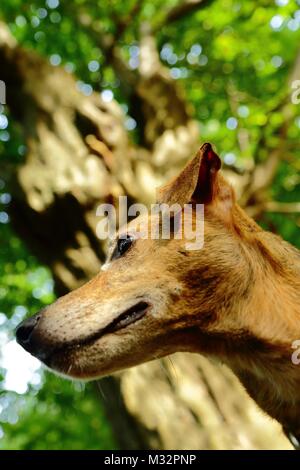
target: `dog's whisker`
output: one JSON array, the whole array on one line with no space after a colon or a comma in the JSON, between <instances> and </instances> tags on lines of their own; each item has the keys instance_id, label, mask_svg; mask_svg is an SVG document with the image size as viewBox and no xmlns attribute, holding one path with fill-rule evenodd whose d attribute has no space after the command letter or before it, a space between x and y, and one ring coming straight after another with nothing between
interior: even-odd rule
<instances>
[{"instance_id":1,"label":"dog's whisker","mask_svg":"<svg viewBox=\"0 0 300 470\"><path fill-rule=\"evenodd\" d=\"M167 359L169 362L169 363L171 366L172 373L176 382L178 383L179 381L178 374L173 362L170 356L168 356Z\"/></svg>"},{"instance_id":2,"label":"dog's whisker","mask_svg":"<svg viewBox=\"0 0 300 470\"><path fill-rule=\"evenodd\" d=\"M99 380L97 380L96 383L99 393L104 400L107 401L107 397L101 385L101 381Z\"/></svg>"}]
</instances>

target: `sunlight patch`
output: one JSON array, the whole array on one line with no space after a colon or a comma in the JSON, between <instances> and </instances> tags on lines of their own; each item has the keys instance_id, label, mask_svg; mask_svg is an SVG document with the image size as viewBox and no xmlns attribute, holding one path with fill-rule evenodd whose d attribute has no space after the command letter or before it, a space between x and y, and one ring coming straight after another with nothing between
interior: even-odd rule
<instances>
[{"instance_id":1,"label":"sunlight patch","mask_svg":"<svg viewBox=\"0 0 300 470\"><path fill-rule=\"evenodd\" d=\"M3 384L3 389L9 391L13 391L19 394L23 394L27 392L30 384L37 386L42 381L39 372L41 365L40 361L36 359L26 352L17 344L15 340L11 340L5 344L1 351L0 366L7 370Z\"/></svg>"}]
</instances>

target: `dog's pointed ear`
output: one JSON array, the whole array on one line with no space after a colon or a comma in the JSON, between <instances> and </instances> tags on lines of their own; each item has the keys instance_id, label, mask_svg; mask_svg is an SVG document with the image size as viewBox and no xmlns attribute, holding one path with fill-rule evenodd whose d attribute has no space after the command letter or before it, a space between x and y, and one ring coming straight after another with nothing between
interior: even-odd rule
<instances>
[{"instance_id":1,"label":"dog's pointed ear","mask_svg":"<svg viewBox=\"0 0 300 470\"><path fill-rule=\"evenodd\" d=\"M218 173L221 167L221 161L219 157L214 151L210 143L205 143L199 150L196 155L186 166L178 176L169 183L158 190L157 203L179 204L183 207L187 203L193 202L206 204L210 204L217 200L228 200L234 197L231 187L226 182L222 176Z\"/></svg>"}]
</instances>

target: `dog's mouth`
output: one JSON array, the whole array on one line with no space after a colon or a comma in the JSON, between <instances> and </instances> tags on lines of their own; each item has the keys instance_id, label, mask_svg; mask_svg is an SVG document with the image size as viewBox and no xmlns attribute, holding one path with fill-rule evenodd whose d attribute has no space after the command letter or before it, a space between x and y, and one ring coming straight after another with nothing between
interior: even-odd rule
<instances>
[{"instance_id":1,"label":"dog's mouth","mask_svg":"<svg viewBox=\"0 0 300 470\"><path fill-rule=\"evenodd\" d=\"M111 322L104 330L104 333L113 332L117 331L126 327L134 323L143 317L146 313L149 307L148 303L144 301L141 301L136 304L128 309Z\"/></svg>"},{"instance_id":2,"label":"dog's mouth","mask_svg":"<svg viewBox=\"0 0 300 470\"><path fill-rule=\"evenodd\" d=\"M53 357L61 354L65 354L74 350L76 350L82 347L91 345L105 335L110 333L114 333L118 331L126 328L144 317L150 308L150 304L144 301L140 301L134 305L123 312L110 323L105 327L98 331L82 339L78 340L74 340L71 342L67 343L60 347L54 348L48 356L42 361L51 366L51 364Z\"/></svg>"},{"instance_id":3,"label":"dog's mouth","mask_svg":"<svg viewBox=\"0 0 300 470\"><path fill-rule=\"evenodd\" d=\"M109 333L113 333L125 328L141 319L143 317L144 317L150 306L147 302L143 301L139 301L138 303L131 307L126 310L113 320L107 326L78 342L77 341L77 345L86 345L99 339L105 335Z\"/></svg>"}]
</instances>

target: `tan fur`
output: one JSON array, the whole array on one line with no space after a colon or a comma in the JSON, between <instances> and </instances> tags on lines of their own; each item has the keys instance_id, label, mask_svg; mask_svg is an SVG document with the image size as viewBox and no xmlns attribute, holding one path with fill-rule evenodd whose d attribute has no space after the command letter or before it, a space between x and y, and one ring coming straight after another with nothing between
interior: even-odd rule
<instances>
[{"instance_id":1,"label":"tan fur","mask_svg":"<svg viewBox=\"0 0 300 470\"><path fill-rule=\"evenodd\" d=\"M46 361L50 367L72 377L94 378L178 351L190 351L217 358L228 364L240 379L249 393L264 410L283 424L284 429L300 438L300 367L292 363L292 342L300 338L300 253L275 235L263 231L236 203L232 189L218 172L221 163L209 144L205 144L179 176L160 191L159 202L181 204L203 202L205 206L205 233L203 250L186 251L185 240L137 240L124 256L105 265L103 272L81 288L61 298L45 309L33 334L36 343L51 350L51 357ZM147 301L150 307L145 316L127 327L114 332L107 330L107 324L139 300ZM137 224L147 223L142 219L138 219L125 227L128 233L135 235Z\"/></svg>"}]
</instances>

